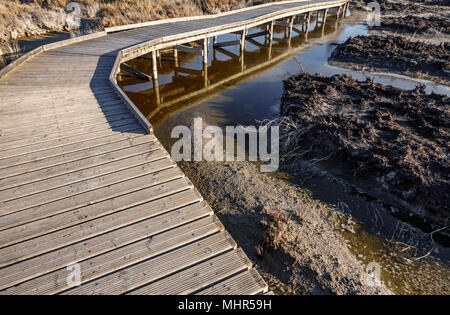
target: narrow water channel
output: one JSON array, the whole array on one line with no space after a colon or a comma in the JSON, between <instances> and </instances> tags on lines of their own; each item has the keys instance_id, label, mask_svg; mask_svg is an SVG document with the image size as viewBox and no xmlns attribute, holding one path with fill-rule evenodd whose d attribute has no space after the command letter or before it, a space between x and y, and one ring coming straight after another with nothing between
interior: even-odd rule
<instances>
[{"instance_id":1,"label":"narrow water channel","mask_svg":"<svg viewBox=\"0 0 450 315\"><path fill-rule=\"evenodd\" d=\"M287 37L284 28L277 28L274 42L271 49L263 35L248 42L246 52L240 57L240 46L228 46L223 49L209 49L209 63L205 73L201 56L180 52L176 61L171 52L162 53L158 66L159 76L159 89L155 90L152 82L136 79L124 72L119 75L119 84L152 124L159 140L171 151L171 130L177 125L190 125L196 117L202 117L205 124L218 126L259 125L264 119L273 119L279 117L280 101L283 91L283 80L302 71L330 76L336 74L348 74L360 81L370 77L376 82L405 89L412 89L420 82L425 84L428 92L450 95L450 88L435 83L387 74L373 74L347 70L328 65L327 60L336 44L351 36L368 34L368 28L361 23L361 17L353 16L338 22L334 16L329 16L324 30L312 22L307 39L304 32L294 33L292 40ZM414 239L414 245L426 250L430 240L428 235L395 216L395 209L379 200L374 200L346 185L323 170L320 175L306 182L300 182L286 174L279 173L272 176L287 180L312 193L313 197L328 204L330 211L340 229L341 234L354 254L365 264L375 261L383 266L383 280L396 293L412 294L449 292L447 285L450 281L449 263L450 249L438 243L427 258L418 259L409 255L408 248L402 245L407 238ZM143 56L127 63L132 67L150 75L152 67L150 57ZM219 42L237 40L235 34L221 36ZM250 34L262 31L256 28Z\"/></svg>"}]
</instances>

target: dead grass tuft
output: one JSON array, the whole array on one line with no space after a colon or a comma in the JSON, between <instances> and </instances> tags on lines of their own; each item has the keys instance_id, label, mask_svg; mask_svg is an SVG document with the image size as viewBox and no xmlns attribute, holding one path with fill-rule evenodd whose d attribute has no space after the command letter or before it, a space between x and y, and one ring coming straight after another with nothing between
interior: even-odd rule
<instances>
[{"instance_id":1,"label":"dead grass tuft","mask_svg":"<svg viewBox=\"0 0 450 315\"><path fill-rule=\"evenodd\" d=\"M17 41L10 41L12 42L8 42L0 44L0 69L4 67L11 62L19 57L21 53L21 50L19 46Z\"/></svg>"},{"instance_id":2,"label":"dead grass tuft","mask_svg":"<svg viewBox=\"0 0 450 315\"><path fill-rule=\"evenodd\" d=\"M275 212L269 212L268 215L268 221L264 220L260 222L265 228L264 237L263 235L262 249L260 246L258 249L258 254L262 256L263 248L267 249L271 251L276 251L281 247L283 236L288 229L290 220L286 215Z\"/></svg>"}]
</instances>

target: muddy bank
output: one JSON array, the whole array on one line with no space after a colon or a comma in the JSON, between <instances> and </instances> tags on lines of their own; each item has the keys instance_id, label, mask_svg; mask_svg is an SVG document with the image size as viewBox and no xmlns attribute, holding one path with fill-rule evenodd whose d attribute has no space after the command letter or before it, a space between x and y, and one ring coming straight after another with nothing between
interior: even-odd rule
<instances>
[{"instance_id":1,"label":"muddy bank","mask_svg":"<svg viewBox=\"0 0 450 315\"><path fill-rule=\"evenodd\" d=\"M382 21L381 26L378 27L376 26L372 28L376 30L380 30L388 29L395 32L400 33L428 34L440 35L441 34L450 34L450 20L448 17L434 16L428 16L428 17L412 15L405 16L392 16L383 18Z\"/></svg>"},{"instance_id":2,"label":"muddy bank","mask_svg":"<svg viewBox=\"0 0 450 315\"><path fill-rule=\"evenodd\" d=\"M369 287L366 282L367 276L365 268L354 256L340 237L328 217L329 212L322 203L312 200L306 192L292 186L283 181L261 174L255 166L245 163L184 163L180 165L185 173L192 181L215 211L226 228L254 263L276 294L387 294L391 292L383 286L377 288Z\"/></svg>"},{"instance_id":3,"label":"muddy bank","mask_svg":"<svg viewBox=\"0 0 450 315\"><path fill-rule=\"evenodd\" d=\"M382 14L389 13L402 13L404 14L408 12L411 13L420 13L427 12L430 8L429 6L425 6L418 1L395 1L383 0L379 0L375 1L380 5L381 12ZM354 8L360 9L367 10L367 6L370 2L376 2L372 0L357 0L354 4Z\"/></svg>"},{"instance_id":4,"label":"muddy bank","mask_svg":"<svg viewBox=\"0 0 450 315\"><path fill-rule=\"evenodd\" d=\"M418 41L410 41L402 37L396 36L397 37L370 35L372 36L359 36L350 38L345 42L337 46L330 57L329 62L335 65L358 70L389 72L393 72L422 79L429 79L442 84L450 85L450 43L443 43L439 45L433 45Z\"/></svg>"},{"instance_id":5,"label":"muddy bank","mask_svg":"<svg viewBox=\"0 0 450 315\"><path fill-rule=\"evenodd\" d=\"M358 82L346 75L335 76L330 78L307 74L302 74L285 81L281 110L282 117L292 122L285 130L285 134L292 135L284 145L290 150L284 153L316 161L328 167L332 172L369 192L375 197L394 205L393 211L402 213L407 218L418 218L414 223L429 232L440 229L434 238L448 244L449 227L445 224L450 214L450 181L448 176L450 172L449 153L450 102L448 98L440 95L426 95L422 86L412 91L406 91L368 81Z\"/></svg>"}]
</instances>

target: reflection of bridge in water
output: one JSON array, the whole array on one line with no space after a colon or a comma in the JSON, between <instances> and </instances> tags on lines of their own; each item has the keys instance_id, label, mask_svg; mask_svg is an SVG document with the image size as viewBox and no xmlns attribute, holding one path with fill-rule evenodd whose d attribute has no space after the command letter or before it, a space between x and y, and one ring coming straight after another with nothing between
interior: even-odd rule
<instances>
[{"instance_id":1,"label":"reflection of bridge in water","mask_svg":"<svg viewBox=\"0 0 450 315\"><path fill-rule=\"evenodd\" d=\"M208 52L211 62L203 62L201 69L194 69L194 62L203 56L201 45L179 46L157 56L157 70L159 74L170 77L170 82L160 84L152 79L153 84L148 84L149 88L138 92L128 89L127 94L151 123L157 129L169 116L185 110L211 98L232 87L255 77L269 70L290 59L301 51L308 40L318 38L336 31L342 14L340 10L336 10L335 15L328 14L325 19L319 12L314 17L307 13L300 17L274 22L273 33L270 28L256 28L245 36L245 44L241 44L242 38L233 41L219 42L216 38L212 45L208 42L208 48L214 48ZM147 57L141 57L127 63L131 69L125 69L142 79L130 79L122 74L121 87L138 87L148 75L141 75L152 71L152 64ZM257 49L251 50L246 46L250 44Z\"/></svg>"}]
</instances>

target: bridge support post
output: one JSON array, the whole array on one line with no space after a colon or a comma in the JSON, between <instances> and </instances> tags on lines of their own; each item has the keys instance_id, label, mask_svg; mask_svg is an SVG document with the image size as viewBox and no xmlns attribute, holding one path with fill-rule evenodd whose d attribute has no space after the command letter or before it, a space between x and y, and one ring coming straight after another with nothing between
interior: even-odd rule
<instances>
[{"instance_id":1,"label":"bridge support post","mask_svg":"<svg viewBox=\"0 0 450 315\"><path fill-rule=\"evenodd\" d=\"M275 21L272 21L269 27L269 43L271 47L273 43L274 30L274 27Z\"/></svg>"},{"instance_id":2,"label":"bridge support post","mask_svg":"<svg viewBox=\"0 0 450 315\"><path fill-rule=\"evenodd\" d=\"M203 64L206 65L208 64L208 48L209 44L208 46L209 41L208 38L205 38L203 41Z\"/></svg>"},{"instance_id":3,"label":"bridge support post","mask_svg":"<svg viewBox=\"0 0 450 315\"><path fill-rule=\"evenodd\" d=\"M322 28L321 32L322 30L322 36L324 36L326 21L327 19L328 9L325 9L323 15L323 19L321 27Z\"/></svg>"},{"instance_id":4,"label":"bridge support post","mask_svg":"<svg viewBox=\"0 0 450 315\"><path fill-rule=\"evenodd\" d=\"M240 45L241 52L245 52L246 46L246 41L247 29L245 29L242 31Z\"/></svg>"},{"instance_id":5,"label":"bridge support post","mask_svg":"<svg viewBox=\"0 0 450 315\"><path fill-rule=\"evenodd\" d=\"M179 66L178 55L178 50L175 48L173 48L173 55L175 67L178 67Z\"/></svg>"},{"instance_id":6,"label":"bridge support post","mask_svg":"<svg viewBox=\"0 0 450 315\"><path fill-rule=\"evenodd\" d=\"M305 29L305 40L308 40L309 31L311 16L311 12L308 12L307 17L307 19Z\"/></svg>"},{"instance_id":7,"label":"bridge support post","mask_svg":"<svg viewBox=\"0 0 450 315\"><path fill-rule=\"evenodd\" d=\"M158 79L158 75L157 58L157 53L158 52L154 51L152 53L152 64L153 78L157 80Z\"/></svg>"},{"instance_id":8,"label":"bridge support post","mask_svg":"<svg viewBox=\"0 0 450 315\"><path fill-rule=\"evenodd\" d=\"M289 37L293 36L292 35L293 30L294 22L296 18L296 16L292 16L290 20L289 31Z\"/></svg>"}]
</instances>

